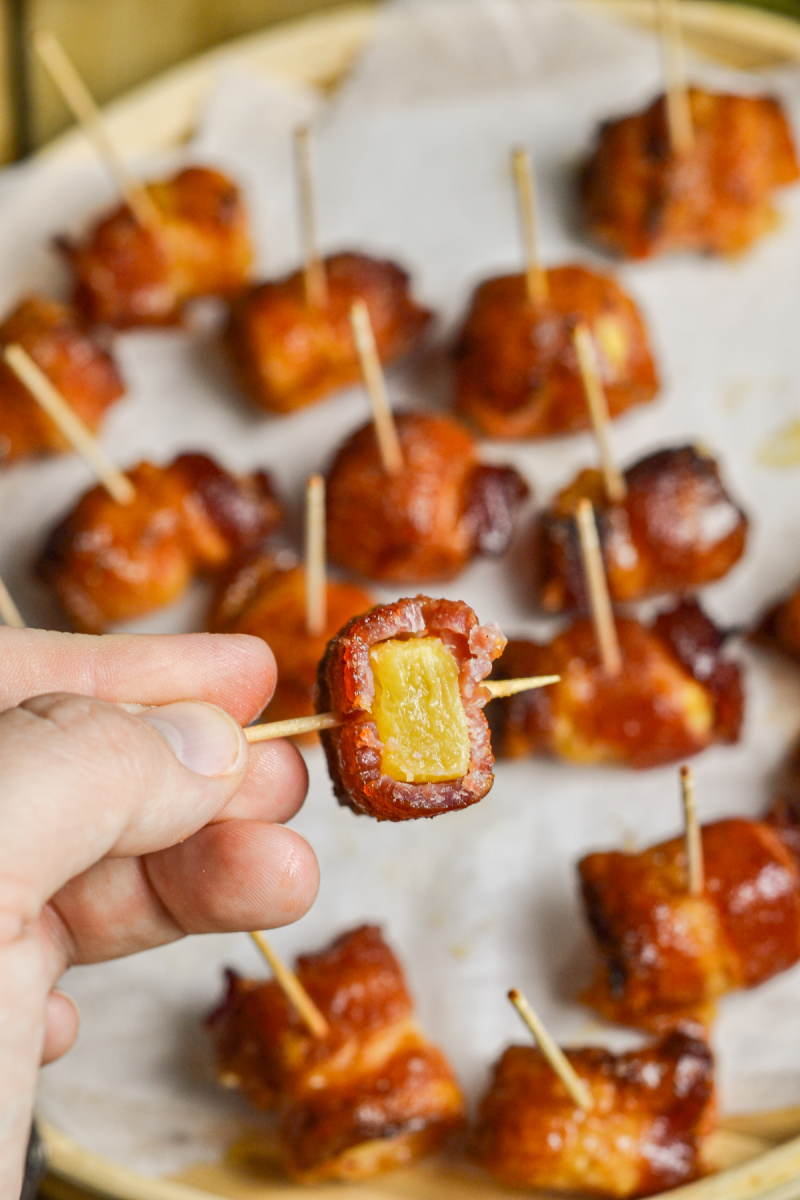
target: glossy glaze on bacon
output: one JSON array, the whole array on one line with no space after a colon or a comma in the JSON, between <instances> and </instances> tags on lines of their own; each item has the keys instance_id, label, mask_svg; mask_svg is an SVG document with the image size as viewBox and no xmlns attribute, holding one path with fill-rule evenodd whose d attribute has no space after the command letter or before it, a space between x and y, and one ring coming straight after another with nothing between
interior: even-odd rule
<instances>
[{"instance_id":1,"label":"glossy glaze on bacon","mask_svg":"<svg viewBox=\"0 0 800 1200\"><path fill-rule=\"evenodd\" d=\"M319 672L317 707L319 712L333 711L342 716L343 725L320 733L337 801L361 814L392 821L434 816L466 807L482 799L493 785L493 760L488 725L482 710L488 695L480 685L506 643L496 625L481 626L474 612L463 602L417 596L378 607L349 623L329 644ZM470 757L467 774L456 780L432 783L409 783L390 778L381 770L382 746L371 712L375 691L369 656L370 648L386 640L417 637L438 637L455 657L459 675L459 688L469 729Z\"/></svg>"},{"instance_id":2,"label":"glossy glaze on bacon","mask_svg":"<svg viewBox=\"0 0 800 1200\"><path fill-rule=\"evenodd\" d=\"M721 656L724 636L694 602L686 601L660 615L650 628L630 618L617 617L616 626L624 667L617 677L609 677L603 670L592 620L577 619L547 644L511 640L495 674L502 678L559 673L559 684L494 702L490 709L496 753L513 758L543 752L583 765L616 764L642 769L679 761L716 743L738 741L744 702L740 667Z\"/></svg>"},{"instance_id":3,"label":"glossy glaze on bacon","mask_svg":"<svg viewBox=\"0 0 800 1200\"><path fill-rule=\"evenodd\" d=\"M756 643L780 652L794 659L800 659L800 587L796 589L770 608L760 619L753 633L753 639Z\"/></svg>"},{"instance_id":4,"label":"glossy glaze on bacon","mask_svg":"<svg viewBox=\"0 0 800 1200\"><path fill-rule=\"evenodd\" d=\"M48 584L77 630L98 633L118 622L134 619L177 599L197 575L213 575L225 570L237 556L255 547L277 526L282 514L266 473L233 476L204 454L183 454L165 467L143 461L127 473L137 492L132 503L124 506L110 497L101 485L89 490L51 533L36 566L39 576Z\"/></svg>"},{"instance_id":5,"label":"glossy glaze on bacon","mask_svg":"<svg viewBox=\"0 0 800 1200\"><path fill-rule=\"evenodd\" d=\"M318 307L306 300L304 271L298 271L280 280L260 284L243 294L233 305L226 337L228 350L246 393L257 403L272 413L284 414L314 402L361 379L361 371L350 327L349 313L356 300L362 300L367 307L380 361L387 366L405 355L417 344L432 317L430 311L418 305L411 294L409 275L393 262L375 259L359 253L339 253L324 260L327 288L327 304Z\"/></svg>"},{"instance_id":6,"label":"glossy glaze on bacon","mask_svg":"<svg viewBox=\"0 0 800 1200\"><path fill-rule=\"evenodd\" d=\"M79 243L65 238L58 242L74 274L73 302L87 323L121 328L178 323L187 302L205 296L233 296L246 285L253 257L248 219L238 187L222 173L203 167L188 167L172 177L149 184L146 189L161 218L155 229L142 227L125 204L100 219Z\"/></svg>"},{"instance_id":7,"label":"glossy glaze on bacon","mask_svg":"<svg viewBox=\"0 0 800 1200\"><path fill-rule=\"evenodd\" d=\"M413 1006L399 962L376 926L364 925L342 935L320 953L298 957L295 973L329 1024L327 1036L313 1037L275 981L244 980L229 972L228 994L208 1022L215 1047L220 1077L228 1085L238 1087L260 1108L277 1111L283 1162L290 1176L302 1182L364 1178L394 1166L404 1165L436 1148L463 1120L463 1099L445 1056L424 1037L413 1018Z\"/></svg>"},{"instance_id":8,"label":"glossy glaze on bacon","mask_svg":"<svg viewBox=\"0 0 800 1200\"><path fill-rule=\"evenodd\" d=\"M726 492L715 460L690 445L655 452L637 462L624 473L628 496L619 504L608 501L601 472L585 469L537 519L534 541L538 599L543 610L554 613L589 609L584 570L575 516L579 501L586 496L593 503L610 595L614 603L627 603L660 594L686 594L723 577L742 556L747 540L748 519Z\"/></svg>"},{"instance_id":9,"label":"glossy glaze on bacon","mask_svg":"<svg viewBox=\"0 0 800 1200\"><path fill-rule=\"evenodd\" d=\"M752 988L793 965L800 957L800 874L797 864L774 830L762 822L730 818L701 827L705 885L700 897L688 892L685 840L679 837L637 853L591 853L578 864L586 913L603 960L596 980L584 999L610 1020L658 1030L690 1021L710 1024L716 999L735 988Z\"/></svg>"},{"instance_id":10,"label":"glossy glaze on bacon","mask_svg":"<svg viewBox=\"0 0 800 1200\"><path fill-rule=\"evenodd\" d=\"M717 1123L712 1054L705 1042L677 1032L645 1049L616 1055L600 1047L568 1048L565 1055L591 1093L594 1106L587 1114L577 1107L537 1046L509 1045L495 1066L489 1089L481 1103L474 1139L474 1154L478 1162L499 1181L514 1187L551 1189L605 1197L648 1196L690 1181L706 1172L705 1142Z\"/></svg>"},{"instance_id":11,"label":"glossy glaze on bacon","mask_svg":"<svg viewBox=\"0 0 800 1200\"><path fill-rule=\"evenodd\" d=\"M278 672L276 689L266 711L267 720L278 721L310 715L315 711L314 702L318 669L328 643L347 621L371 608L375 601L363 588L346 581L328 581L326 591L326 626L320 634L309 634L306 619L305 596L305 569L300 565L283 569L269 556L258 555L237 565L232 575L224 580L215 598L209 622L211 632L244 633L260 637L269 644L275 656Z\"/></svg>"},{"instance_id":12,"label":"glossy glaze on bacon","mask_svg":"<svg viewBox=\"0 0 800 1200\"><path fill-rule=\"evenodd\" d=\"M457 371L456 406L485 436L503 438L538 438L590 429L591 423L573 337L576 325L584 321L593 332L599 367L612 419L630 408L651 401L658 391L658 379L645 324L638 308L614 278L576 264L547 270L549 300L537 306L528 299L524 274L488 279L476 289L456 347Z\"/></svg>"},{"instance_id":13,"label":"glossy glaze on bacon","mask_svg":"<svg viewBox=\"0 0 800 1200\"><path fill-rule=\"evenodd\" d=\"M586 228L597 241L628 258L644 258L677 249L727 255L739 253L776 225L778 218L772 202L773 191L800 178L800 171L789 125L779 102L771 97L718 94L695 88L689 92L694 138L692 149L680 156L671 149L664 96L660 97L641 113L604 123L582 175L581 198Z\"/></svg>"},{"instance_id":14,"label":"glossy glaze on bacon","mask_svg":"<svg viewBox=\"0 0 800 1200\"><path fill-rule=\"evenodd\" d=\"M333 561L367 578L390 583L415 583L446 580L456 575L478 554L501 554L511 539L515 515L529 490L515 469L482 464L474 438L460 423L449 418L416 412L402 412L394 416L404 462L397 474L386 473L372 422L361 427L339 448L328 471L326 488L328 551Z\"/></svg>"},{"instance_id":15,"label":"glossy glaze on bacon","mask_svg":"<svg viewBox=\"0 0 800 1200\"><path fill-rule=\"evenodd\" d=\"M20 303L0 325L0 349L14 343L21 345L90 430L97 431L106 410L124 394L125 387L112 358L81 326L74 311L65 305L41 296L31 296ZM22 457L70 450L70 445L7 365L0 358L0 460L9 461Z\"/></svg>"}]
</instances>

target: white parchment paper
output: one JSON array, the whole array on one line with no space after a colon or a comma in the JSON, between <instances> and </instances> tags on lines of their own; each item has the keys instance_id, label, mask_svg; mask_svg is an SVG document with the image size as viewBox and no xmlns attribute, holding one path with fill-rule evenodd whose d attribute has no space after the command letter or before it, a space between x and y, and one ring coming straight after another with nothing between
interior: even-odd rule
<instances>
[{"instance_id":1,"label":"white parchment paper","mask_svg":"<svg viewBox=\"0 0 800 1200\"><path fill-rule=\"evenodd\" d=\"M395 404L447 405L452 381L444 348L474 286L484 275L519 268L521 253L507 159L513 143L530 145L537 165L545 259L604 261L578 239L574 214L574 172L600 118L644 102L661 84L654 40L559 0L420 0L388 7L368 54L336 101L325 108L316 95L232 74L221 81L191 156L229 169L246 187L260 240L263 271L291 268L299 254L289 133L297 121L316 117L320 226L325 248L356 247L397 258L413 271L421 297L441 314L431 351L390 379ZM309 800L295 824L315 846L323 869L320 899L307 918L272 937L284 956L320 946L357 921L378 920L405 961L424 1025L448 1053L473 1096L504 1043L524 1036L504 994L511 985L522 987L559 1039L627 1044L629 1035L599 1026L574 998L591 973L590 945L577 900L575 859L592 849L644 844L677 833L680 817L677 771L581 770L543 761L500 765L490 797L468 811L428 821L381 825L336 807L320 752L311 750ZM619 274L647 311L664 378L660 400L614 425L611 439L621 464L655 447L699 439L717 452L730 487L752 517L752 540L743 564L706 594L707 607L724 624L744 623L798 574L800 543L797 470L766 469L756 457L765 440L800 415L800 345L796 308L800 275L800 187L782 196L783 227L738 262L681 258L622 268ZM200 1020L220 996L223 965L256 974L265 970L245 935L198 938L125 961L71 971L65 983L83 1010L83 1030L74 1051L42 1073L41 1111L82 1144L147 1174L161 1174L219 1155L250 1113L214 1084ZM130 393L105 425L104 443L122 467L147 455L161 461L186 448L206 449L233 468L268 466L297 515L303 480L368 413L358 388L285 419L266 419L239 396L207 322L189 332L128 333L116 343ZM753 992L726 998L714 1033L724 1108L742 1110L800 1102L800 971L795 969ZM796 671L745 651L749 710L742 742L694 760L701 818L760 813L768 800L770 776L800 724L800 683ZM114 195L100 167L35 170L0 202L0 304L4 309L33 287L65 291L64 271L46 245L51 235L80 227ZM30 623L58 627L58 613L30 575L30 563L50 526L89 484L87 468L73 458L9 468L0 478L0 569ZM465 600L511 635L540 632L525 586L525 529L505 562L480 562L440 591ZM596 455L588 435L533 444L485 444L487 458L515 463L530 480L539 504ZM133 628L154 630L201 628L208 593L199 588L177 606ZM786 72L774 80L800 132L800 83Z\"/></svg>"}]
</instances>

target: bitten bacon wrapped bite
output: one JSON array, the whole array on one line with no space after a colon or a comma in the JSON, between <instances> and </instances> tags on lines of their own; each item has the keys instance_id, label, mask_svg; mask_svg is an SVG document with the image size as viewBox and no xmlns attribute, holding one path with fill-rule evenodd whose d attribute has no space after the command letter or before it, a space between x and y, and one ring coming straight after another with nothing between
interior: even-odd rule
<instances>
[{"instance_id":1,"label":"bitten bacon wrapped bite","mask_svg":"<svg viewBox=\"0 0 800 1200\"><path fill-rule=\"evenodd\" d=\"M335 254L322 262L327 285L327 301L317 306L306 298L304 271L299 271L279 280L256 285L233 304L226 336L228 350L246 393L257 403L272 413L284 414L307 405L360 380L361 372L348 316L355 301L363 300L368 312L380 361L387 366L405 355L416 345L431 319L431 312L417 304L411 293L409 276L396 264L351 252Z\"/></svg>"},{"instance_id":2,"label":"bitten bacon wrapped bite","mask_svg":"<svg viewBox=\"0 0 800 1200\"><path fill-rule=\"evenodd\" d=\"M515 469L481 463L474 438L459 423L448 418L415 412L405 412L394 415L403 461L402 468L393 474L385 470L373 422L360 427L339 449L328 471L326 488L328 553L341 565L370 579L395 583L439 581L456 576L477 553L501 554L510 542L515 515L529 489Z\"/></svg>"},{"instance_id":3,"label":"bitten bacon wrapped bite","mask_svg":"<svg viewBox=\"0 0 800 1200\"><path fill-rule=\"evenodd\" d=\"M171 178L149 184L146 190L158 214L158 221L143 227L125 203L100 219L81 243L62 238L59 242L74 274L73 302L88 323L120 328L178 323L188 301L207 296L229 297L241 290L247 281L253 256L248 219L238 187L222 173L203 167L188 167Z\"/></svg>"},{"instance_id":4,"label":"bitten bacon wrapped bite","mask_svg":"<svg viewBox=\"0 0 800 1200\"><path fill-rule=\"evenodd\" d=\"M609 1020L657 1030L688 1022L710 1024L717 998L736 988L752 988L793 965L800 957L800 874L797 863L774 829L762 822L731 818L702 826L701 831L705 884L701 895L689 893L685 838L676 838L638 853L592 853L580 861L579 868L585 910L602 959L596 981L583 998Z\"/></svg>"},{"instance_id":5,"label":"bitten bacon wrapped bite","mask_svg":"<svg viewBox=\"0 0 800 1200\"><path fill-rule=\"evenodd\" d=\"M614 1197L647 1196L693 1180L708 1170L706 1140L717 1122L712 1053L703 1041L676 1032L651 1047L617 1056L598 1046L565 1050L566 1057L590 1091L594 1106L587 1113L578 1108L537 1046L509 1045L496 1065L488 1091L481 1102L474 1139L474 1157L488 1172L505 1184Z\"/></svg>"},{"instance_id":6,"label":"bitten bacon wrapped bite","mask_svg":"<svg viewBox=\"0 0 800 1200\"><path fill-rule=\"evenodd\" d=\"M536 438L588 430L591 425L574 337L575 326L585 322L594 337L598 366L612 419L635 406L651 401L658 391L658 379L644 320L634 302L612 277L576 264L546 270L549 295L545 303L535 304L529 298L524 274L489 279L477 287L456 347L457 370L456 401L458 410L475 423L483 435L500 438Z\"/></svg>"},{"instance_id":7,"label":"bitten bacon wrapped bite","mask_svg":"<svg viewBox=\"0 0 800 1200\"><path fill-rule=\"evenodd\" d=\"M495 674L500 678L558 673L559 684L493 702L492 721L496 752L511 757L544 752L582 765L613 764L642 769L679 761L714 744L738 741L744 703L740 667L722 656L724 637L695 602L686 601L660 614L650 628L631 618L615 619L623 666L618 676L605 672L591 619L578 619L547 644L511 640Z\"/></svg>"},{"instance_id":8,"label":"bitten bacon wrapped bite","mask_svg":"<svg viewBox=\"0 0 800 1200\"><path fill-rule=\"evenodd\" d=\"M165 467L144 461L127 473L136 493L131 504L118 504L100 485L90 490L50 535L37 564L37 572L54 593L76 629L97 634L114 623L134 619L177 599L197 575L214 575L229 567L236 556L254 548L278 525L282 512L266 473L233 476L204 454L183 454Z\"/></svg>"},{"instance_id":9,"label":"bitten bacon wrapped bite","mask_svg":"<svg viewBox=\"0 0 800 1200\"><path fill-rule=\"evenodd\" d=\"M634 463L624 474L627 496L620 502L609 502L600 470L584 470L537 519L534 542L539 605L547 612L557 613L589 607L576 515L579 502L584 498L592 500L610 596L615 603L626 603L661 594L691 592L724 576L745 552L748 520L726 492L715 460L690 445L656 452Z\"/></svg>"},{"instance_id":10,"label":"bitten bacon wrapped bite","mask_svg":"<svg viewBox=\"0 0 800 1200\"><path fill-rule=\"evenodd\" d=\"M417 596L379 607L350 622L330 643L320 665L317 704L318 712L334 711L343 723L320 734L338 803L380 820L401 820L434 816L469 806L485 797L493 783L493 759L487 722L482 709L489 695L481 685L506 642L495 625L480 625L474 612L463 602Z\"/></svg>"},{"instance_id":11,"label":"bitten bacon wrapped bite","mask_svg":"<svg viewBox=\"0 0 800 1200\"><path fill-rule=\"evenodd\" d=\"M111 356L92 339L81 326L74 311L67 306L43 297L31 296L23 301L0 325L0 349L14 343L21 345L86 425L96 432L106 410L124 394L124 385ZM70 450L69 443L8 366L0 358L0 459L8 461L26 456Z\"/></svg>"},{"instance_id":12,"label":"bitten bacon wrapped bite","mask_svg":"<svg viewBox=\"0 0 800 1200\"><path fill-rule=\"evenodd\" d=\"M342 935L323 951L297 958L296 976L329 1024L325 1036L313 1037L276 982L241 979L230 971L227 996L208 1020L222 1082L242 1090L260 1108L276 1112L281 1155L287 1174L304 1184L331 1179L361 1179L413 1161L437 1148L463 1122L463 1098L447 1059L420 1031L400 964L376 926L364 925Z\"/></svg>"},{"instance_id":13,"label":"bitten bacon wrapped bite","mask_svg":"<svg viewBox=\"0 0 800 1200\"><path fill-rule=\"evenodd\" d=\"M645 111L601 124L595 147L582 173L581 199L585 223L593 238L626 257L640 259L675 250L690 250L725 255L737 254L775 226L778 217L772 203L772 191L799 179L800 171L788 121L778 101L772 97L720 94L694 88L688 92L694 142L686 152L676 154L671 145L665 96L658 97Z\"/></svg>"}]
</instances>

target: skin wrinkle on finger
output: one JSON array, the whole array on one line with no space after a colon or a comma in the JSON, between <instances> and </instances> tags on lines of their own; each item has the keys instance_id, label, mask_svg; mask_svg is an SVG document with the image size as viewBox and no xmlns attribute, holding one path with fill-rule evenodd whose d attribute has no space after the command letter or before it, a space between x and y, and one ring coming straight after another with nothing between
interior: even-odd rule
<instances>
[{"instance_id":1,"label":"skin wrinkle on finger","mask_svg":"<svg viewBox=\"0 0 800 1200\"><path fill-rule=\"evenodd\" d=\"M303 805L308 789L308 771L305 761L296 746L288 741L280 740L252 745L246 776L236 794L220 813L213 819L212 823L233 819L252 819L275 823L282 823L294 817Z\"/></svg>"}]
</instances>

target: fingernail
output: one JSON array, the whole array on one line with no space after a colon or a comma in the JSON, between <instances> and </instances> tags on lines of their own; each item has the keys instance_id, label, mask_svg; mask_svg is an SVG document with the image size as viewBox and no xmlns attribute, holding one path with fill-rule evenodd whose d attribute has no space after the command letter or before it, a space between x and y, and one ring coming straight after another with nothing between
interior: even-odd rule
<instances>
[{"instance_id":1,"label":"fingernail","mask_svg":"<svg viewBox=\"0 0 800 1200\"><path fill-rule=\"evenodd\" d=\"M139 717L157 730L169 745L178 760L189 769L198 774L209 777L224 776L239 770L246 754L246 743L241 729L233 718L217 707L199 702L179 702L149 709Z\"/></svg>"}]
</instances>

